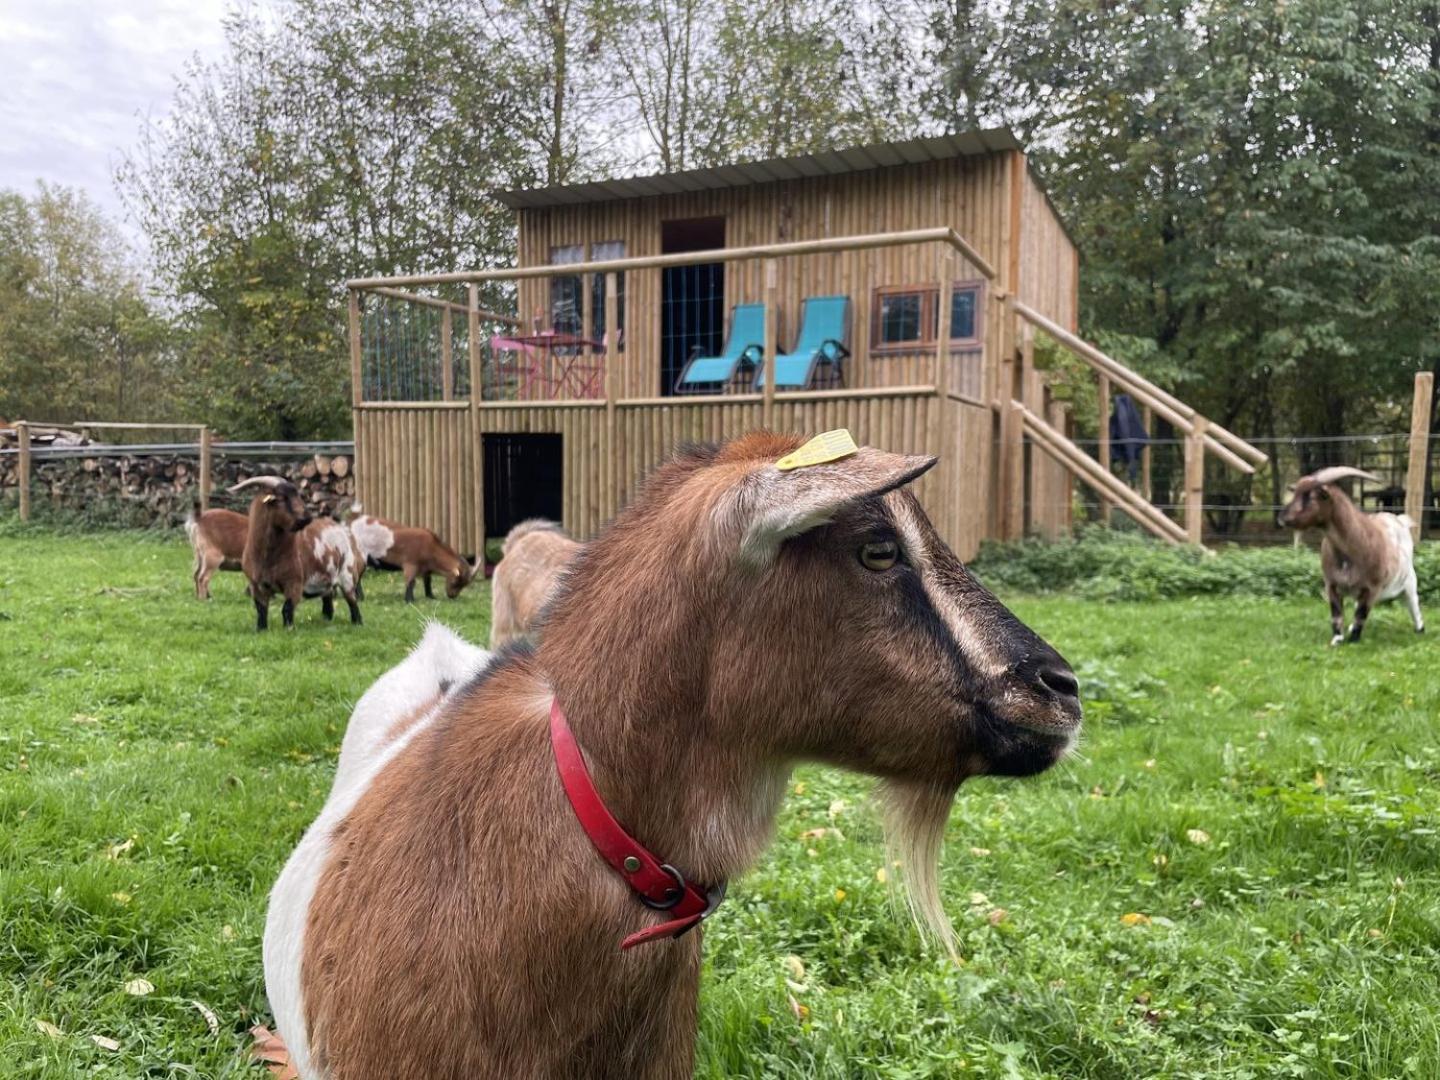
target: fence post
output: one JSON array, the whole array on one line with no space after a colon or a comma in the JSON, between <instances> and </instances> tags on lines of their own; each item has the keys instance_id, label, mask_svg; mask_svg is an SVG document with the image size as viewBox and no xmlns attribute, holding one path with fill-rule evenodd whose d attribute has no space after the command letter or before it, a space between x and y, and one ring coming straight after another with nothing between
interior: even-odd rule
<instances>
[{"instance_id":1,"label":"fence post","mask_svg":"<svg viewBox=\"0 0 1440 1080\"><path fill-rule=\"evenodd\" d=\"M1415 376L1406 488L1405 511L1411 520L1412 537L1417 544L1424 534L1425 485L1429 448L1429 435L1435 376L1430 372L1419 372Z\"/></svg>"},{"instance_id":2,"label":"fence post","mask_svg":"<svg viewBox=\"0 0 1440 1080\"><path fill-rule=\"evenodd\" d=\"M1201 545L1203 536L1204 458L1205 454L1204 438L1208 422L1203 416L1195 415L1191 432L1186 436L1184 465L1185 481L1185 524L1188 542L1195 545Z\"/></svg>"},{"instance_id":3,"label":"fence post","mask_svg":"<svg viewBox=\"0 0 1440 1080\"><path fill-rule=\"evenodd\" d=\"M211 490L211 472L212 462L211 431L208 426L203 426L200 431L198 493L201 512L208 510Z\"/></svg>"},{"instance_id":4,"label":"fence post","mask_svg":"<svg viewBox=\"0 0 1440 1080\"><path fill-rule=\"evenodd\" d=\"M1110 378L1104 374L1097 375L1098 429L1097 457L1100 465L1107 473L1111 472L1111 447L1109 431L1109 422L1111 406ZM1099 500L1099 509L1102 522L1108 526L1112 523L1113 504L1101 494Z\"/></svg>"},{"instance_id":5,"label":"fence post","mask_svg":"<svg viewBox=\"0 0 1440 1080\"><path fill-rule=\"evenodd\" d=\"M16 425L19 453L19 515L21 521L29 521L30 515L31 449L29 427L26 422L20 421Z\"/></svg>"},{"instance_id":6,"label":"fence post","mask_svg":"<svg viewBox=\"0 0 1440 1080\"><path fill-rule=\"evenodd\" d=\"M618 450L618 429L616 405L619 376L618 273L611 271L605 274L604 312L605 316L605 354L604 385L606 420L606 456L610 464L608 475L608 490L603 501L603 514L611 518L618 512L621 471L623 467Z\"/></svg>"},{"instance_id":7,"label":"fence post","mask_svg":"<svg viewBox=\"0 0 1440 1080\"><path fill-rule=\"evenodd\" d=\"M480 324L479 286L472 281L467 287L467 341L470 376L471 457L474 471L471 484L472 510L471 524L475 541L475 551L483 564L485 548L485 533L483 439L480 418L480 406L483 396Z\"/></svg>"},{"instance_id":8,"label":"fence post","mask_svg":"<svg viewBox=\"0 0 1440 1080\"><path fill-rule=\"evenodd\" d=\"M358 291L351 289L348 296L348 327L352 382L352 405L358 405L363 401L361 350L361 320L360 303Z\"/></svg>"},{"instance_id":9,"label":"fence post","mask_svg":"<svg viewBox=\"0 0 1440 1080\"><path fill-rule=\"evenodd\" d=\"M763 358L765 375L762 410L762 427L773 431L774 421L774 404L776 369L776 353L778 338L778 266L776 258L768 258L764 266L764 325Z\"/></svg>"},{"instance_id":10,"label":"fence post","mask_svg":"<svg viewBox=\"0 0 1440 1080\"><path fill-rule=\"evenodd\" d=\"M448 306L441 309L441 331L442 399L447 402L453 400L454 394L453 349L453 324L452 309Z\"/></svg>"},{"instance_id":11,"label":"fence post","mask_svg":"<svg viewBox=\"0 0 1440 1080\"><path fill-rule=\"evenodd\" d=\"M1148 404L1143 406L1142 412L1144 428L1147 438L1141 452L1141 492L1146 501L1153 501L1152 466L1152 449L1151 442L1154 432L1152 408Z\"/></svg>"}]
</instances>

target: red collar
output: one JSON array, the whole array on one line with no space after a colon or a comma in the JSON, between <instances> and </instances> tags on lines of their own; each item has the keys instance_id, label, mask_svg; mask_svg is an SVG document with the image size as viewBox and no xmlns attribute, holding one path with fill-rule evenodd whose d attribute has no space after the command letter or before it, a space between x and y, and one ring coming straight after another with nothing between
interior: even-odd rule
<instances>
[{"instance_id":1,"label":"red collar","mask_svg":"<svg viewBox=\"0 0 1440 1080\"><path fill-rule=\"evenodd\" d=\"M679 937L709 915L724 897L724 885L706 890L686 880L674 867L662 862L636 840L612 816L595 787L580 750L557 699L553 699L550 714L551 743L562 785L581 825L600 854L607 861L647 907L672 914L671 920L634 932L622 940L622 950L662 937Z\"/></svg>"}]
</instances>

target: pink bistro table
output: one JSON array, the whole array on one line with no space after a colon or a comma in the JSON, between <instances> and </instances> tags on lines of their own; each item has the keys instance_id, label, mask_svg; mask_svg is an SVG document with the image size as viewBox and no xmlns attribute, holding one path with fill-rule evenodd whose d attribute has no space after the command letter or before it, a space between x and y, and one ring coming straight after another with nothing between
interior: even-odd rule
<instances>
[{"instance_id":1,"label":"pink bistro table","mask_svg":"<svg viewBox=\"0 0 1440 1080\"><path fill-rule=\"evenodd\" d=\"M517 392L521 400L554 399L567 389L573 398L598 398L603 395L604 357L593 352L605 348L602 342L563 332L547 331L528 335L495 335L490 340L491 352L511 354L516 359L499 365L500 372L519 376Z\"/></svg>"}]
</instances>

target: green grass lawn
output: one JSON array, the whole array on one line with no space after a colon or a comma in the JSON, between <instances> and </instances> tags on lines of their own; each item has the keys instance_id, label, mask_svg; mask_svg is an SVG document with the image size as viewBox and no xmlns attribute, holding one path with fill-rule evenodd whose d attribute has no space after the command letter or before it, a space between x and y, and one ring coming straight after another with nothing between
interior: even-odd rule
<instances>
[{"instance_id":1,"label":"green grass lawn","mask_svg":"<svg viewBox=\"0 0 1440 1080\"><path fill-rule=\"evenodd\" d=\"M865 780L815 768L798 772L772 850L708 925L699 1075L825 1077L1440 1076L1440 642L1413 636L1399 607L1381 608L1360 646L1333 651L1318 594L1292 600L1184 600L1131 604L1065 598L1011 599L1017 612L1069 657L1083 680L1088 728L1081 755L1038 781L974 781L963 790L951 819L943 881L966 961L959 968L924 946L893 900ZM486 590L405 607L398 577L368 576L365 627L321 623L318 603L302 607L295 631L257 635L239 575L219 575L212 604L191 599L188 550L180 540L13 532L0 540L0 1076L261 1077L244 1059L249 1024L268 1020L259 956L266 893L289 850L324 800L350 705L372 678L400 658L432 615L480 642L487 625Z\"/></svg>"}]
</instances>

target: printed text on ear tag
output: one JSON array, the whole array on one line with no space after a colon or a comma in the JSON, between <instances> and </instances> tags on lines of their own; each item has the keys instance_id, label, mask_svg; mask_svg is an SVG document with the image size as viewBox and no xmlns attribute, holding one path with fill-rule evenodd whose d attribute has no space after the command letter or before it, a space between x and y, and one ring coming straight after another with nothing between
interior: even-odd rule
<instances>
[{"instance_id":1,"label":"printed text on ear tag","mask_svg":"<svg viewBox=\"0 0 1440 1080\"><path fill-rule=\"evenodd\" d=\"M781 458L776 464L777 469L785 471L837 461L857 452L858 448L848 429L836 429L817 436L793 452Z\"/></svg>"}]
</instances>

